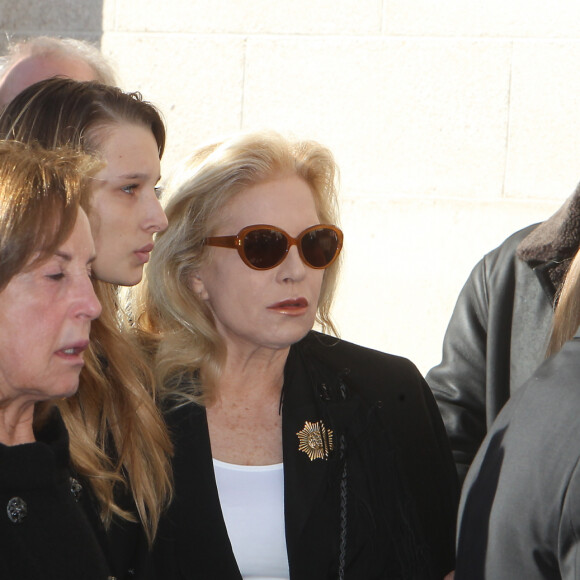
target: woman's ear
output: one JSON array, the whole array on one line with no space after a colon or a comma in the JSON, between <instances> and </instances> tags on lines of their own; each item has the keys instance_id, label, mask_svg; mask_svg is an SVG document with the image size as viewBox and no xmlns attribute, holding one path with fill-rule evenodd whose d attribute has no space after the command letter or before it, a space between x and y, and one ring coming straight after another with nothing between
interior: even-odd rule
<instances>
[{"instance_id":1,"label":"woman's ear","mask_svg":"<svg viewBox=\"0 0 580 580\"><path fill-rule=\"evenodd\" d=\"M200 273L198 270L190 275L190 283L192 291L196 294L203 300L208 300L209 296L206 289Z\"/></svg>"}]
</instances>

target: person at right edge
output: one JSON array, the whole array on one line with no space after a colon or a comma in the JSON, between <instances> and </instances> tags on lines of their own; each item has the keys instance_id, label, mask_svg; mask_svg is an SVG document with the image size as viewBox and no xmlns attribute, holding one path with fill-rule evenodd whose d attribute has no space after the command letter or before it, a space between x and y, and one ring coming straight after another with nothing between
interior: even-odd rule
<instances>
[{"instance_id":1,"label":"person at right edge","mask_svg":"<svg viewBox=\"0 0 580 580\"><path fill-rule=\"evenodd\" d=\"M580 251L569 268L555 311L553 327L546 360L510 399L490 429L472 464L464 484L459 513L456 580L577 580L580 576L580 390L578 386L580 370Z\"/></svg>"},{"instance_id":2,"label":"person at right edge","mask_svg":"<svg viewBox=\"0 0 580 580\"><path fill-rule=\"evenodd\" d=\"M489 428L509 398L532 374L544 359L552 321L554 306L570 263L580 245L580 186L558 211L545 222L529 226L513 234L475 266L459 296L445 335L441 363L428 372L426 379L434 394L447 430L460 480L464 480L470 465Z\"/></svg>"}]
</instances>

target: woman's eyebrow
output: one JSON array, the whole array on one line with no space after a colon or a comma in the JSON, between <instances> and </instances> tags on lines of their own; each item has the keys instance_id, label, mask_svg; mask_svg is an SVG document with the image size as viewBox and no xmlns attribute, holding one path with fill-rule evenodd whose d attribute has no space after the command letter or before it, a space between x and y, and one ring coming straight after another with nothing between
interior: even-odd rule
<instances>
[{"instance_id":1,"label":"woman's eyebrow","mask_svg":"<svg viewBox=\"0 0 580 580\"><path fill-rule=\"evenodd\" d=\"M71 262L73 259L72 255L66 252L64 252L60 250L59 250L55 252L55 256L60 258L67 262ZM87 260L87 264L92 263L95 261L96 257L96 253L92 253Z\"/></svg>"},{"instance_id":2,"label":"woman's eyebrow","mask_svg":"<svg viewBox=\"0 0 580 580\"><path fill-rule=\"evenodd\" d=\"M57 250L54 255L68 262L72 261L72 255L68 253L64 252L60 250Z\"/></svg>"},{"instance_id":3,"label":"woman's eyebrow","mask_svg":"<svg viewBox=\"0 0 580 580\"><path fill-rule=\"evenodd\" d=\"M146 179L150 176L149 175L145 173L129 173L125 174L117 175L116 178L121 179Z\"/></svg>"}]
</instances>

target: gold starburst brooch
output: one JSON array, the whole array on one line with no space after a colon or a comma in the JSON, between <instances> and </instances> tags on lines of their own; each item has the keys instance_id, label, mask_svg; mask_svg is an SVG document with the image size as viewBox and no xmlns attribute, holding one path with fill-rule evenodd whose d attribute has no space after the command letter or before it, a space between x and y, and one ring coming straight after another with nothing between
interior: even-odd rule
<instances>
[{"instance_id":1,"label":"gold starburst brooch","mask_svg":"<svg viewBox=\"0 0 580 580\"><path fill-rule=\"evenodd\" d=\"M315 459L327 459L329 454L333 449L333 431L325 427L321 420L313 423L306 421L303 429L297 433L299 440L299 444L298 449L306 454L312 462Z\"/></svg>"}]
</instances>

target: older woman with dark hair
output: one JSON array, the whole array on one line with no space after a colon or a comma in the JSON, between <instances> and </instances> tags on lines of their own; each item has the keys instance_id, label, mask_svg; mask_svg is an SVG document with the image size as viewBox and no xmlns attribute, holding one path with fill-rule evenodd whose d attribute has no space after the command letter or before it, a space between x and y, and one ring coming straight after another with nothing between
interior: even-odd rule
<instances>
[{"instance_id":1,"label":"older woman with dark hair","mask_svg":"<svg viewBox=\"0 0 580 580\"><path fill-rule=\"evenodd\" d=\"M75 395L84 363L83 354L88 346L91 321L100 314L101 308L93 289L91 271L95 251L88 220L80 205L82 192L88 190L83 176L96 165L85 156L65 151L52 152L8 142L0 142L0 502L4 508L0 523L0 576L6 580L79 579L105 580L108 573L107 563L89 521L77 501L77 484L69 472L67 433L55 404L57 400Z\"/></svg>"},{"instance_id":2,"label":"older woman with dark hair","mask_svg":"<svg viewBox=\"0 0 580 580\"><path fill-rule=\"evenodd\" d=\"M195 152L167 186L168 229L158 237L157 245L134 303L134 317L156 355L157 370L175 446L175 500L163 520L155 550L158 577L168 579L290 578L294 579L365 578L440 579L453 568L453 539L457 486L455 472L443 426L429 390L416 368L407 360L370 350L311 330L316 320L324 330L334 330L329 311L336 283L343 235L337 226L335 164L330 151L315 142L292 142L272 132L238 136Z\"/></svg>"}]
</instances>

